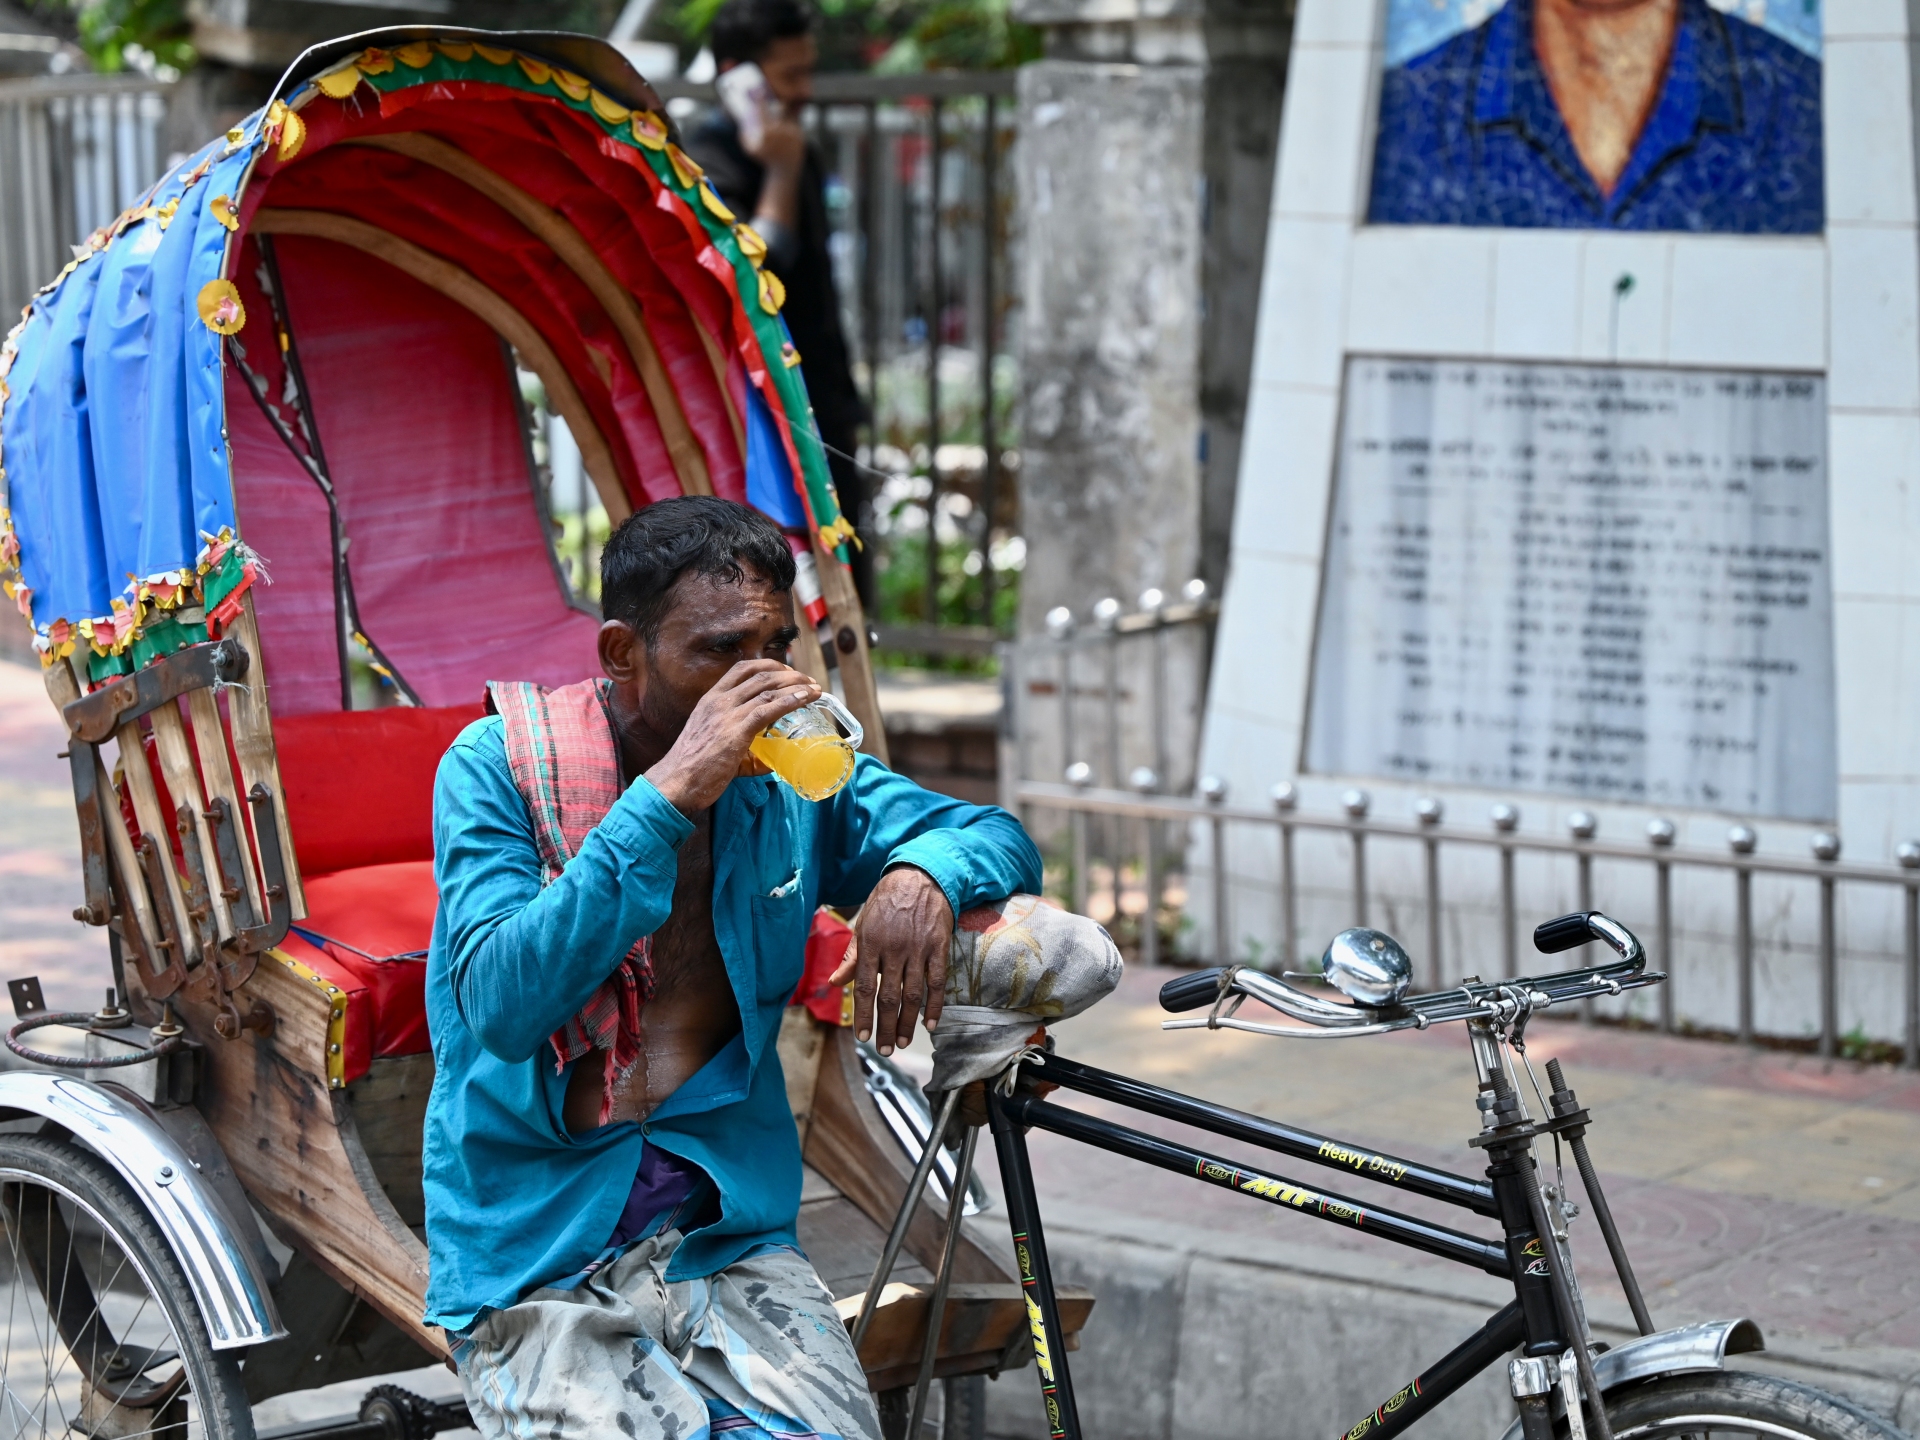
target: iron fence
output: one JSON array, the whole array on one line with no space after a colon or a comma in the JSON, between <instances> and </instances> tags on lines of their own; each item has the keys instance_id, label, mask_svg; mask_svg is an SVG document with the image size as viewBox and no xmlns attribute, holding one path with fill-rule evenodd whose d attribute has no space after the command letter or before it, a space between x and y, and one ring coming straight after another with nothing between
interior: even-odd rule
<instances>
[{"instance_id":1,"label":"iron fence","mask_svg":"<svg viewBox=\"0 0 1920 1440\"><path fill-rule=\"evenodd\" d=\"M11 316L60 271L75 245L130 206L160 174L166 156L161 151L161 134L167 110L168 84L136 76L78 75L0 81L0 307Z\"/></svg>"},{"instance_id":2,"label":"iron fence","mask_svg":"<svg viewBox=\"0 0 1920 1440\"><path fill-rule=\"evenodd\" d=\"M1523 855L1572 860L1578 908L1596 909L1595 862L1623 862L1651 873L1651 915L1632 915L1610 895L1598 904L1649 934L1654 963L1684 983L1689 959L1676 944L1674 874L1686 870L1717 876L1730 887L1736 1035L1744 1043L1757 1038L1755 880L1762 876L1811 888L1816 895L1817 1053L1832 1057L1839 1049L1843 954L1838 924L1843 886L1888 893L1899 901L1899 1033L1905 1065L1920 1068L1920 840L1900 843L1892 866L1842 862L1839 838L1828 831L1812 835L1809 859L1759 852L1755 828L1739 823L1728 829L1726 853L1675 846L1677 826L1663 817L1648 822L1644 847L1601 841L1591 812L1573 811L1566 837L1518 833L1519 808L1506 802L1491 806L1486 831L1445 823L1446 805L1436 796L1419 797L1408 823L1376 818L1369 793L1356 787L1341 795L1341 815L1305 814L1294 782L1274 785L1267 808L1228 804L1224 785L1203 776L1193 798L1153 795L1144 774L1135 790L1095 785L1090 766L1076 765L1063 783L1023 779L1011 788L1014 802L1069 815L1073 850L1069 888L1074 909L1087 910L1088 825L1093 816L1133 824L1142 833L1143 916L1156 917L1166 900L1154 831L1169 826L1204 839L1214 964L1234 961L1227 938L1243 933L1233 918L1229 828L1250 826L1272 836L1276 859L1273 964L1290 971L1300 964L1300 882L1296 842L1302 834L1339 837L1347 851L1346 915L1364 926L1385 889L1368 878L1373 842L1396 842L1417 852L1419 874L1417 902L1425 922L1422 985L1436 990L1455 980L1447 961L1443 856L1465 848L1491 852L1497 861L1498 931L1502 979L1521 973L1518 862ZM1657 987L1657 1026L1676 1030L1675 984ZM1154 960L1159 926L1149 922L1140 931L1142 959ZM1119 863L1113 873L1113 914L1121 910Z\"/></svg>"},{"instance_id":3,"label":"iron fence","mask_svg":"<svg viewBox=\"0 0 1920 1440\"><path fill-rule=\"evenodd\" d=\"M1007 279L1016 270L1018 233L1011 153L1016 137L1013 72L939 72L914 75L820 74L806 122L825 161L835 278L856 379L873 415L858 456L875 488L872 530L879 547L877 624L907 649L926 641L925 627L972 626L1004 634L1011 597L1005 583L1025 557L1018 530L1016 409L1019 294ZM713 100L713 86L667 80L656 87L680 111ZM989 642L932 646L932 653L981 653Z\"/></svg>"}]
</instances>

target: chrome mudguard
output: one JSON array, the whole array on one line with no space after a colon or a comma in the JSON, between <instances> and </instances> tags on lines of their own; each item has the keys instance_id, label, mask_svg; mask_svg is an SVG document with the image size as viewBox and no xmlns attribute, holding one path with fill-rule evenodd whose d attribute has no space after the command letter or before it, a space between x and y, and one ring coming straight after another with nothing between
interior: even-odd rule
<instances>
[{"instance_id":1,"label":"chrome mudguard","mask_svg":"<svg viewBox=\"0 0 1920 1440\"><path fill-rule=\"evenodd\" d=\"M1668 1374L1725 1369L1726 1356L1764 1350L1762 1333L1754 1322L1745 1318L1693 1324L1634 1338L1593 1357L1594 1374L1603 1394L1640 1381ZM1521 1425L1517 1416L1504 1433L1502 1440L1521 1440Z\"/></svg>"},{"instance_id":2,"label":"chrome mudguard","mask_svg":"<svg viewBox=\"0 0 1920 1440\"><path fill-rule=\"evenodd\" d=\"M268 1278L258 1259L258 1240L236 1232L253 1217L233 1217L187 1152L141 1103L126 1092L45 1070L0 1073L0 1118L39 1115L63 1127L115 1168L143 1203L186 1274L216 1350L237 1349L287 1335L271 1297Z\"/></svg>"}]
</instances>

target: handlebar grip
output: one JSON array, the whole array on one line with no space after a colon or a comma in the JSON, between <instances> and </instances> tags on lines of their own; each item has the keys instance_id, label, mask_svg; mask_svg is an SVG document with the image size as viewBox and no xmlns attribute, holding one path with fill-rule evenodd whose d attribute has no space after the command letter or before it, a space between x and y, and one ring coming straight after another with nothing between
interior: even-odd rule
<instances>
[{"instance_id":1,"label":"handlebar grip","mask_svg":"<svg viewBox=\"0 0 1920 1440\"><path fill-rule=\"evenodd\" d=\"M1534 930L1533 941L1536 949L1543 954L1553 954L1568 950L1601 937L1592 929L1589 912L1575 912L1542 923Z\"/></svg>"},{"instance_id":2,"label":"handlebar grip","mask_svg":"<svg viewBox=\"0 0 1920 1440\"><path fill-rule=\"evenodd\" d=\"M1163 1009L1170 1012L1178 1013L1206 1007L1214 1003L1219 995L1219 982L1222 971L1220 967L1214 967L1173 978L1161 987L1159 998Z\"/></svg>"}]
</instances>

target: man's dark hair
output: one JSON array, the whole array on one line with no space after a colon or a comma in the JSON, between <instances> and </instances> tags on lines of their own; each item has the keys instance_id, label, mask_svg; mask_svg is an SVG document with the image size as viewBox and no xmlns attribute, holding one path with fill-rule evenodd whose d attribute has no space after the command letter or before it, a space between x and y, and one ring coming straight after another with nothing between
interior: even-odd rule
<instances>
[{"instance_id":1,"label":"man's dark hair","mask_svg":"<svg viewBox=\"0 0 1920 1440\"><path fill-rule=\"evenodd\" d=\"M741 503L710 496L686 496L655 502L631 515L611 535L601 555L602 611L606 618L626 623L651 646L671 608L672 591L682 576L690 573L719 578L723 583L742 584L752 575L771 584L776 591L789 591L795 582L795 561L783 533L769 518Z\"/></svg>"},{"instance_id":2,"label":"man's dark hair","mask_svg":"<svg viewBox=\"0 0 1920 1440\"><path fill-rule=\"evenodd\" d=\"M803 0L726 0L715 15L708 30L707 43L716 64L758 62L776 40L804 36L812 30L814 19L812 11Z\"/></svg>"}]
</instances>

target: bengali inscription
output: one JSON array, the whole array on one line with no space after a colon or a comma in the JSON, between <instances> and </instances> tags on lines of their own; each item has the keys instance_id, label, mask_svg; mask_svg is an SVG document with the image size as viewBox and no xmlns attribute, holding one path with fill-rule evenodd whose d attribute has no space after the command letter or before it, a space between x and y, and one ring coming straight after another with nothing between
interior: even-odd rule
<instances>
[{"instance_id":1,"label":"bengali inscription","mask_svg":"<svg viewBox=\"0 0 1920 1440\"><path fill-rule=\"evenodd\" d=\"M1836 797L1824 381L1816 376L1496 362L1413 361L1355 357L1349 361L1308 718L1307 769L1809 820L1831 819Z\"/></svg>"}]
</instances>

